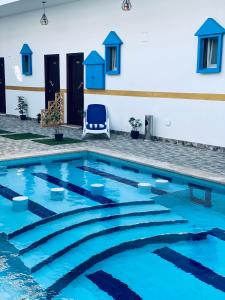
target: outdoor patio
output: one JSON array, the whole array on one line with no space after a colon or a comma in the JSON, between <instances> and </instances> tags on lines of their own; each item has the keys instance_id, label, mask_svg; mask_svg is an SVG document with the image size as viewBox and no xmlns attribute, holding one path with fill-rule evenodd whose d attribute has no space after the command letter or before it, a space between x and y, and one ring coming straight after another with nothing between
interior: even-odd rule
<instances>
[{"instance_id":1,"label":"outdoor patio","mask_svg":"<svg viewBox=\"0 0 225 300\"><path fill-rule=\"evenodd\" d=\"M180 166L193 168L199 170L207 171L219 175L225 175L225 153L217 151L202 149L170 143L155 141L143 141L143 139L133 140L128 136L116 134L115 133L111 135L111 140L107 140L104 136L94 137L88 137L87 142L85 143L80 143L54 146L50 146L37 143L31 140L12 140L0 135L0 158L17 155L30 154L33 152L39 152L51 150L56 150L75 149L83 145L113 151L121 152L127 155L134 155L163 162L169 163ZM34 120L21 121L20 119L13 117L9 117L1 115L0 118L0 129L10 131L17 133L30 132L40 134L52 137L55 131L51 128L40 128L40 125ZM61 127L65 137L80 139L82 134L81 129L75 128Z\"/></svg>"}]
</instances>

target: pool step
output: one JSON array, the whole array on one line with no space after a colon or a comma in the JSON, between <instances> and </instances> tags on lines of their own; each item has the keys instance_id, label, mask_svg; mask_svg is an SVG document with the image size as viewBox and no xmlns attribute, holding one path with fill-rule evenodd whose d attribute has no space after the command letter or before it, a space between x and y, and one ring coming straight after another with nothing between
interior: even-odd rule
<instances>
[{"instance_id":1,"label":"pool step","mask_svg":"<svg viewBox=\"0 0 225 300\"><path fill-rule=\"evenodd\" d=\"M101 221L97 220L91 224L78 226L70 230L69 229L60 234L60 233L49 239L47 243L42 241L36 243L36 247L32 246L27 248L20 252L22 252L21 258L26 266L30 268L31 272L35 272L44 266L52 262L63 255L85 242L94 238L107 235L116 232L121 232L125 230L130 230L135 228L180 224L187 223L187 220L169 214L169 215L138 216L134 216L124 217L119 220L117 219Z\"/></svg>"},{"instance_id":2,"label":"pool step","mask_svg":"<svg viewBox=\"0 0 225 300\"><path fill-rule=\"evenodd\" d=\"M163 213L168 213L171 211L163 206L154 204L152 200L149 201L142 201L130 202L114 204L103 205L92 207L84 208L64 213L59 214L53 217L45 219L24 227L8 235L10 242L15 245L18 250L25 248L47 236L53 234L59 230L63 230L71 226L76 226L76 224L86 224L94 222L96 218L100 221L106 219L120 218L120 216L138 216Z\"/></svg>"},{"instance_id":3,"label":"pool step","mask_svg":"<svg viewBox=\"0 0 225 300\"><path fill-rule=\"evenodd\" d=\"M177 225L164 225L157 227L153 227L149 229L148 225L119 232L115 232L101 237L96 237L81 244L43 267L33 274L34 278L42 287L46 289L50 295L53 293L57 293L84 272L97 263L111 256L126 250L141 247L150 243L169 243L194 238L205 238L206 234L201 232L199 233L191 233L189 226L185 224L181 224Z\"/></svg>"}]
</instances>

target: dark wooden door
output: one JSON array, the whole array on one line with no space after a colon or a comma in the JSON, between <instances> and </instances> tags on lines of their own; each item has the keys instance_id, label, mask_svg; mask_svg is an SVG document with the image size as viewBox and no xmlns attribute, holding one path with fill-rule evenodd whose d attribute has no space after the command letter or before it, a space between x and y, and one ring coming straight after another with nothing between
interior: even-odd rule
<instances>
[{"instance_id":1,"label":"dark wooden door","mask_svg":"<svg viewBox=\"0 0 225 300\"><path fill-rule=\"evenodd\" d=\"M67 54L67 123L75 125L82 125L83 121L84 99L84 88L83 84L84 80L84 66L83 68L84 54L82 53L77 53L73 54Z\"/></svg>"},{"instance_id":2,"label":"dark wooden door","mask_svg":"<svg viewBox=\"0 0 225 300\"><path fill-rule=\"evenodd\" d=\"M47 109L48 105L48 101L54 101L55 97L55 93L60 92L60 70L59 57L58 53L53 55L45 55L45 106Z\"/></svg>"},{"instance_id":3,"label":"dark wooden door","mask_svg":"<svg viewBox=\"0 0 225 300\"><path fill-rule=\"evenodd\" d=\"M6 113L6 102L5 85L5 71L4 58L0 58L0 113Z\"/></svg>"}]
</instances>

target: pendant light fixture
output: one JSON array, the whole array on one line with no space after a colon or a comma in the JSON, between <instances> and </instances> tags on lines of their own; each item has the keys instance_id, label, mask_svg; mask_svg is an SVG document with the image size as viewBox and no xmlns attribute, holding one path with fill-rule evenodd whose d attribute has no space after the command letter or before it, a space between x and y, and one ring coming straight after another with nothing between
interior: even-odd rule
<instances>
[{"instance_id":1,"label":"pendant light fixture","mask_svg":"<svg viewBox=\"0 0 225 300\"><path fill-rule=\"evenodd\" d=\"M132 7L130 0L123 0L122 6L122 10L126 11L130 11Z\"/></svg>"},{"instance_id":2,"label":"pendant light fixture","mask_svg":"<svg viewBox=\"0 0 225 300\"><path fill-rule=\"evenodd\" d=\"M43 8L43 14L40 21L41 25L48 25L48 21L47 17L45 13L45 6L46 2L44 1L42 2Z\"/></svg>"}]
</instances>

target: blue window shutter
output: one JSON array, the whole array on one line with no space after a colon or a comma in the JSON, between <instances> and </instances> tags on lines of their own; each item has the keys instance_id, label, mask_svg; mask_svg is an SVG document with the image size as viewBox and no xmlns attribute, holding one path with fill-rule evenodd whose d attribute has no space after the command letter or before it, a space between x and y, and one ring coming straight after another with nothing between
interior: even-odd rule
<instances>
[{"instance_id":1,"label":"blue window shutter","mask_svg":"<svg viewBox=\"0 0 225 300\"><path fill-rule=\"evenodd\" d=\"M217 73L221 72L222 62L223 39L223 36L225 32L225 29L217 22L213 19L212 18L208 18L196 33L195 36L199 37L198 38L198 44L197 65L197 73L207 74L213 73ZM209 48L208 43L212 43L213 40L216 40L217 42L216 62L215 67L209 67L208 65L208 59L206 59L207 63L205 63L205 57L207 56L208 46Z\"/></svg>"},{"instance_id":2,"label":"blue window shutter","mask_svg":"<svg viewBox=\"0 0 225 300\"><path fill-rule=\"evenodd\" d=\"M106 65L105 63L106 74L111 75L116 75L120 74L121 70L121 46L123 43L122 41L116 33L117 32L111 31L106 38L103 43L104 46L105 44L105 55Z\"/></svg>"},{"instance_id":3,"label":"blue window shutter","mask_svg":"<svg viewBox=\"0 0 225 300\"><path fill-rule=\"evenodd\" d=\"M28 44L24 44L20 52L22 61L22 74L28 76L32 75L32 52Z\"/></svg>"},{"instance_id":4,"label":"blue window shutter","mask_svg":"<svg viewBox=\"0 0 225 300\"><path fill-rule=\"evenodd\" d=\"M83 64L86 66L86 88L89 89L97 89L102 90L100 89L105 89L105 61L100 55L97 51L92 51L85 60Z\"/></svg>"}]
</instances>

